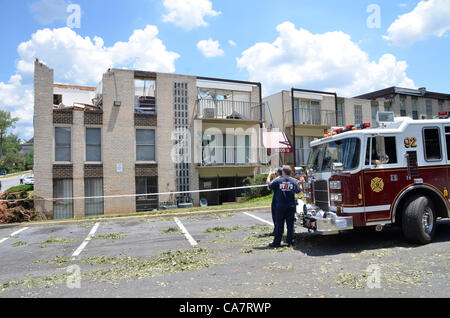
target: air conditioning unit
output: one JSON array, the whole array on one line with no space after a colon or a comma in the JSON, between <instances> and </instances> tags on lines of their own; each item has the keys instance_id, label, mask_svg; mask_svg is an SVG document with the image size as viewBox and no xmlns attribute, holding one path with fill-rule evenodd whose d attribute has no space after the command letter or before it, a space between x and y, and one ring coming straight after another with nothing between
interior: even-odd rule
<instances>
[{"instance_id":1,"label":"air conditioning unit","mask_svg":"<svg viewBox=\"0 0 450 318\"><path fill-rule=\"evenodd\" d=\"M215 118L215 108L204 108L203 111L203 118Z\"/></svg>"}]
</instances>

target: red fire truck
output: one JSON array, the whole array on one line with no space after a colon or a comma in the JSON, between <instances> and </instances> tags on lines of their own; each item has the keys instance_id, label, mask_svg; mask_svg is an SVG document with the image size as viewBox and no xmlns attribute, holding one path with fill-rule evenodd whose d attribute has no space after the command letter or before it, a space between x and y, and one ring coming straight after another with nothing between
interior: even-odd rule
<instances>
[{"instance_id":1,"label":"red fire truck","mask_svg":"<svg viewBox=\"0 0 450 318\"><path fill-rule=\"evenodd\" d=\"M448 112L442 112L439 119L415 120L406 117L394 118L394 114L389 112L378 112L377 123L372 127L368 124L349 126L327 133L324 138L311 142L311 151L307 167L307 176L303 185L306 200L300 220L302 225L311 231L323 234L333 234L358 227L374 227L380 231L384 225L392 224L401 226L405 237L412 242L423 244L431 242L436 230L436 218L450 218L449 202L450 174L450 121Z\"/></svg>"}]
</instances>

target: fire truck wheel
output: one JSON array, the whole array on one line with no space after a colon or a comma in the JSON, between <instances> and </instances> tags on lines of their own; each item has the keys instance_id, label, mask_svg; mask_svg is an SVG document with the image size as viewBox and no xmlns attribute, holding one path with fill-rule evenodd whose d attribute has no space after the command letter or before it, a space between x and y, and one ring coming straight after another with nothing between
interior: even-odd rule
<instances>
[{"instance_id":1,"label":"fire truck wheel","mask_svg":"<svg viewBox=\"0 0 450 318\"><path fill-rule=\"evenodd\" d=\"M403 232L406 238L413 243L422 244L427 244L431 242L435 233L436 227L436 213L432 201L426 196L413 196L407 201L403 212L402 225Z\"/></svg>"}]
</instances>

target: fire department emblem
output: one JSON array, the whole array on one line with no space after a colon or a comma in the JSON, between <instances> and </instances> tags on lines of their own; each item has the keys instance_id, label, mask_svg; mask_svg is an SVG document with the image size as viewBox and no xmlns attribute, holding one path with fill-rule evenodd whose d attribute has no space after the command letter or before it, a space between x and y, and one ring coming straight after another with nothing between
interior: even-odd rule
<instances>
[{"instance_id":1,"label":"fire department emblem","mask_svg":"<svg viewBox=\"0 0 450 318\"><path fill-rule=\"evenodd\" d=\"M384 187L384 183L382 178L376 177L371 180L371 187L372 191L376 192L377 193L383 191Z\"/></svg>"}]
</instances>

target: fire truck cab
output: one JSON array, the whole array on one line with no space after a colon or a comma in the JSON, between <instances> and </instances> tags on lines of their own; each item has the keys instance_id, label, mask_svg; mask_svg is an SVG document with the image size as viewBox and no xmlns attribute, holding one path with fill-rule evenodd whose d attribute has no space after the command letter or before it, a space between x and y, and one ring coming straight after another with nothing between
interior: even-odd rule
<instances>
[{"instance_id":1,"label":"fire truck cab","mask_svg":"<svg viewBox=\"0 0 450 318\"><path fill-rule=\"evenodd\" d=\"M436 228L436 218L449 218L450 158L450 121L448 113L440 113L440 119L416 120L405 117L394 118L394 114L389 112L378 112L376 128L365 124L338 129L328 133L321 139L313 141L307 167L307 176L303 185L306 201L300 220L302 226L312 231L322 234L333 234L358 227L381 227L387 224L395 224L401 226L405 236L409 241L420 244L426 244L432 241Z\"/></svg>"}]
</instances>

